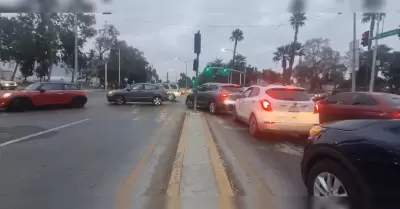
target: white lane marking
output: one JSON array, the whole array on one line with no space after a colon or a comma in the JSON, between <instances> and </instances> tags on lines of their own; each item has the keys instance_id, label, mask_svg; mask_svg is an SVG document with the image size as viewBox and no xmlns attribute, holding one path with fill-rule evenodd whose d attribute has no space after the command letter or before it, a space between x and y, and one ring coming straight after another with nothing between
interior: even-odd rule
<instances>
[{"instance_id":1,"label":"white lane marking","mask_svg":"<svg viewBox=\"0 0 400 209\"><path fill-rule=\"evenodd\" d=\"M90 119L85 119L83 120L82 120L74 122L57 127L40 132L32 134L22 137L9 141L5 142L0 144L0 147L4 147L8 145L20 142L31 138L34 137L51 132L64 128L81 123L89 120Z\"/></svg>"},{"instance_id":2,"label":"white lane marking","mask_svg":"<svg viewBox=\"0 0 400 209\"><path fill-rule=\"evenodd\" d=\"M140 117L136 117L131 120L139 120Z\"/></svg>"}]
</instances>

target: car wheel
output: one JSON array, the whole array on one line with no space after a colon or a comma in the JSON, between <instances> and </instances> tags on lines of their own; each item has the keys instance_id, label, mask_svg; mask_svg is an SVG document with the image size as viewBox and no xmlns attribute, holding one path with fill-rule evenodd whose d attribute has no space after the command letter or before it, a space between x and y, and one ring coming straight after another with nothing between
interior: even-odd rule
<instances>
[{"instance_id":1,"label":"car wheel","mask_svg":"<svg viewBox=\"0 0 400 209\"><path fill-rule=\"evenodd\" d=\"M171 101L175 100L175 95L173 94L169 94L168 96L168 100Z\"/></svg>"},{"instance_id":2,"label":"car wheel","mask_svg":"<svg viewBox=\"0 0 400 209\"><path fill-rule=\"evenodd\" d=\"M233 119L235 122L239 122L239 120L237 114L236 107L233 107L232 110L232 115Z\"/></svg>"},{"instance_id":3,"label":"car wheel","mask_svg":"<svg viewBox=\"0 0 400 209\"><path fill-rule=\"evenodd\" d=\"M86 99L82 97L73 97L71 101L71 107L74 108L83 108L86 103Z\"/></svg>"},{"instance_id":4,"label":"car wheel","mask_svg":"<svg viewBox=\"0 0 400 209\"><path fill-rule=\"evenodd\" d=\"M331 160L320 160L315 163L312 167L307 177L306 184L309 197L310 196L336 196L349 197L346 198L351 206L356 205L360 205L365 198L361 198L363 193L359 191L358 187L355 180L348 172L343 166L336 162Z\"/></svg>"},{"instance_id":5,"label":"car wheel","mask_svg":"<svg viewBox=\"0 0 400 209\"><path fill-rule=\"evenodd\" d=\"M258 123L256 118L254 114L253 113L250 117L249 122L249 131L250 135L254 137L258 137L260 134Z\"/></svg>"},{"instance_id":6,"label":"car wheel","mask_svg":"<svg viewBox=\"0 0 400 209\"><path fill-rule=\"evenodd\" d=\"M209 104L209 108L208 108L210 113L212 114L216 114L217 112L217 107L216 103L212 102L210 103Z\"/></svg>"},{"instance_id":7,"label":"car wheel","mask_svg":"<svg viewBox=\"0 0 400 209\"><path fill-rule=\"evenodd\" d=\"M115 100L115 104L121 105L125 104L125 98L122 96L116 96Z\"/></svg>"},{"instance_id":8,"label":"car wheel","mask_svg":"<svg viewBox=\"0 0 400 209\"><path fill-rule=\"evenodd\" d=\"M158 106L162 105L162 101L161 97L154 97L153 100L153 104L157 106Z\"/></svg>"},{"instance_id":9,"label":"car wheel","mask_svg":"<svg viewBox=\"0 0 400 209\"><path fill-rule=\"evenodd\" d=\"M194 103L193 99L189 98L187 98L185 103L186 103L187 108L189 108L189 109L194 107Z\"/></svg>"},{"instance_id":10,"label":"car wheel","mask_svg":"<svg viewBox=\"0 0 400 209\"><path fill-rule=\"evenodd\" d=\"M32 104L30 100L29 99L21 98L15 98L11 100L9 105L7 109L8 110L12 112L23 112L31 108L32 106Z\"/></svg>"}]
</instances>

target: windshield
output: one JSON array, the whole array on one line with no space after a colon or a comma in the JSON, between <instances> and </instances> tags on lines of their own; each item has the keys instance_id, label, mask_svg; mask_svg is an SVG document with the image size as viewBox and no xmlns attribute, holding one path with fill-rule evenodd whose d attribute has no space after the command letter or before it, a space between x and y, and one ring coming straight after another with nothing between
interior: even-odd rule
<instances>
[{"instance_id":1,"label":"windshield","mask_svg":"<svg viewBox=\"0 0 400 209\"><path fill-rule=\"evenodd\" d=\"M305 90L297 89L296 89L276 88L274 89L272 89L266 90L266 94L273 98L274 99L288 101L309 101L310 99L308 95Z\"/></svg>"},{"instance_id":2,"label":"windshield","mask_svg":"<svg viewBox=\"0 0 400 209\"><path fill-rule=\"evenodd\" d=\"M36 83L32 84L26 87L25 90L30 91L38 90L36 89L42 84L40 83Z\"/></svg>"},{"instance_id":3,"label":"windshield","mask_svg":"<svg viewBox=\"0 0 400 209\"><path fill-rule=\"evenodd\" d=\"M243 88L239 86L233 85L231 86L221 86L221 89L225 91L232 92L232 93L243 92Z\"/></svg>"}]
</instances>

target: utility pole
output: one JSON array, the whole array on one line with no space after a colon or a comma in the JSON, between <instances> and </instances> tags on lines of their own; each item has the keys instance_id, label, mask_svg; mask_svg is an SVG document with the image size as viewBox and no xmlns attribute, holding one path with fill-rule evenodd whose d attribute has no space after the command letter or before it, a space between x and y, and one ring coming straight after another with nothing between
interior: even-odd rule
<instances>
[{"instance_id":1,"label":"utility pole","mask_svg":"<svg viewBox=\"0 0 400 209\"><path fill-rule=\"evenodd\" d=\"M375 70L376 72L376 60L378 44L378 38L377 38L375 40L375 47L373 53L373 58L372 65L371 76L369 88L369 92L373 92L374 90ZM379 32L380 20L382 18L378 17L377 20L377 24L376 37L379 37L378 36Z\"/></svg>"},{"instance_id":2,"label":"utility pole","mask_svg":"<svg viewBox=\"0 0 400 209\"><path fill-rule=\"evenodd\" d=\"M167 82L169 82L169 72L167 72Z\"/></svg>"},{"instance_id":3,"label":"utility pole","mask_svg":"<svg viewBox=\"0 0 400 209\"><path fill-rule=\"evenodd\" d=\"M75 37L74 46L74 71L73 75L74 77L76 72L77 74L78 70L78 45L77 47L78 40L77 21L77 13L75 13L74 16L74 32L75 36L74 39ZM81 81L80 86L82 89L82 83Z\"/></svg>"},{"instance_id":4,"label":"utility pole","mask_svg":"<svg viewBox=\"0 0 400 209\"><path fill-rule=\"evenodd\" d=\"M117 88L121 88L121 69L120 54L121 56L120 46L118 46L118 51L119 49L118 54L118 79L119 87Z\"/></svg>"},{"instance_id":5,"label":"utility pole","mask_svg":"<svg viewBox=\"0 0 400 209\"><path fill-rule=\"evenodd\" d=\"M354 11L353 18L353 42L352 53L353 57L352 62L352 92L355 92L356 90L356 47L359 47L357 46L356 45L356 14Z\"/></svg>"},{"instance_id":6,"label":"utility pole","mask_svg":"<svg viewBox=\"0 0 400 209\"><path fill-rule=\"evenodd\" d=\"M187 90L188 86L188 80L187 67L188 62L185 62L186 67L185 74L186 78L185 76L185 87Z\"/></svg>"},{"instance_id":7,"label":"utility pole","mask_svg":"<svg viewBox=\"0 0 400 209\"><path fill-rule=\"evenodd\" d=\"M107 70L108 64L106 60L105 62L105 90L107 93L108 87L108 83Z\"/></svg>"}]
</instances>

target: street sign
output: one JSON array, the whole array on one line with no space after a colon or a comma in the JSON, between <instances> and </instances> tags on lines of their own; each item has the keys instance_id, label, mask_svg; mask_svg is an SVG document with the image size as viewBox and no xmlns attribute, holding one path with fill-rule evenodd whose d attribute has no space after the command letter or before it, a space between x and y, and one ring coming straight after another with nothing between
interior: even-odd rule
<instances>
[{"instance_id":1,"label":"street sign","mask_svg":"<svg viewBox=\"0 0 400 209\"><path fill-rule=\"evenodd\" d=\"M378 36L373 37L372 40L375 39L379 39L395 35L399 35L400 33L400 29L397 29L393 30L387 31L377 35Z\"/></svg>"}]
</instances>

